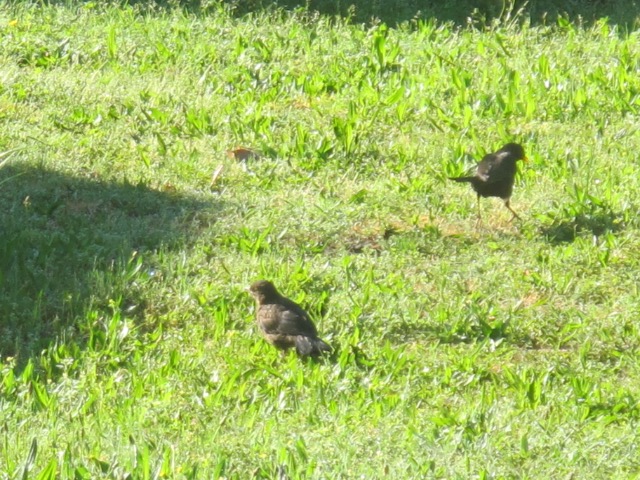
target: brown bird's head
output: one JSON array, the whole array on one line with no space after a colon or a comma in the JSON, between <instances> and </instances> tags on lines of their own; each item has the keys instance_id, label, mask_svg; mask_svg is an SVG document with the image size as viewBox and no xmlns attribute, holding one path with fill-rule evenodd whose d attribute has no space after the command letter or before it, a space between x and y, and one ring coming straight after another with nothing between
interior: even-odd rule
<instances>
[{"instance_id":1,"label":"brown bird's head","mask_svg":"<svg viewBox=\"0 0 640 480\"><path fill-rule=\"evenodd\" d=\"M279 298L279 294L272 282L265 280L260 280L251 284L247 291L259 302L262 303L271 299L275 298Z\"/></svg>"},{"instance_id":2,"label":"brown bird's head","mask_svg":"<svg viewBox=\"0 0 640 480\"><path fill-rule=\"evenodd\" d=\"M504 152L509 154L513 156L515 160L519 160L528 161L526 156L523 148L520 144L514 143L507 143L497 152Z\"/></svg>"}]
</instances>

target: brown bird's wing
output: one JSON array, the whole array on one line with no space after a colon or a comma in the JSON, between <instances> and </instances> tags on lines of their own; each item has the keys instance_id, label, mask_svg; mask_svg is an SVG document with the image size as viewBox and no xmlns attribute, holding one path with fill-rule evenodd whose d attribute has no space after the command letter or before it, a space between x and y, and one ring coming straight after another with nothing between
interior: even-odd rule
<instances>
[{"instance_id":1,"label":"brown bird's wing","mask_svg":"<svg viewBox=\"0 0 640 480\"><path fill-rule=\"evenodd\" d=\"M332 351L331 347L318 337L316 327L305 311L293 301L281 297L277 302L259 305L258 322L262 331L269 342L278 348L285 350L294 346L299 356L315 356Z\"/></svg>"},{"instance_id":2,"label":"brown bird's wing","mask_svg":"<svg viewBox=\"0 0 640 480\"><path fill-rule=\"evenodd\" d=\"M263 305L274 310L272 315L270 315L261 322L261 326L264 332L268 334L287 335L301 335L308 336L313 338L317 337L317 331L315 326L305 311L293 302L287 301L280 304Z\"/></svg>"}]
</instances>

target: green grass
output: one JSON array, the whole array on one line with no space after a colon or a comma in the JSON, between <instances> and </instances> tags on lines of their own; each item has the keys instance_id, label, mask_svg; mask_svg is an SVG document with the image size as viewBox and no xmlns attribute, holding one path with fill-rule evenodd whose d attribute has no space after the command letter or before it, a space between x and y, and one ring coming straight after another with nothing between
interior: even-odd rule
<instances>
[{"instance_id":1,"label":"green grass","mask_svg":"<svg viewBox=\"0 0 640 480\"><path fill-rule=\"evenodd\" d=\"M628 478L640 475L637 445L640 438L639 223L640 90L638 32L623 33L603 20L585 28L566 22L531 26L524 17L474 29L433 21L366 26L304 12L263 11L240 17L215 8L200 16L178 8L154 11L89 3L73 6L37 6L18 2L0 7L0 152L20 148L0 169L0 478ZM246 285L266 277L311 312L323 337L336 348L335 358L316 364L281 355L259 337ZM512 206L525 220L514 224L498 199L483 200L484 225L476 227L474 192L445 178L464 171L485 153L511 140L524 143L529 159L517 179ZM240 163L225 154L239 145L260 151L260 156Z\"/></svg>"}]
</instances>

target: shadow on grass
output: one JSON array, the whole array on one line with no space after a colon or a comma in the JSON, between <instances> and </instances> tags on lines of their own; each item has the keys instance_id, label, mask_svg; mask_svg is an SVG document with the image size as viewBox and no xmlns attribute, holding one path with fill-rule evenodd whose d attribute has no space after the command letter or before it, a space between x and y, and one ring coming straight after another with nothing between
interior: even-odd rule
<instances>
[{"instance_id":1,"label":"shadow on grass","mask_svg":"<svg viewBox=\"0 0 640 480\"><path fill-rule=\"evenodd\" d=\"M572 23L589 25L602 18L607 18L609 23L630 31L639 25L640 1L632 0L585 0L569 2L565 0L540 0L533 2L526 0L388 0L383 1L357 0L338 1L334 0L234 0L230 1L176 0L128 0L122 4L138 6L152 13L159 9L180 7L197 14L207 15L213 13L222 5L230 6L237 16L278 8L289 10L303 8L326 16L348 18L357 23L375 23L375 18L391 26L417 19L435 19L441 22L451 22L458 26L465 26L471 23L478 26L490 24L493 19L508 18L530 19L532 25L555 24L560 16ZM45 0L49 4L72 4L85 5L85 0ZM13 3L33 3L33 0L13 0Z\"/></svg>"},{"instance_id":2,"label":"shadow on grass","mask_svg":"<svg viewBox=\"0 0 640 480\"><path fill-rule=\"evenodd\" d=\"M590 214L579 214L569 219L555 219L550 226L542 227L541 231L546 240L552 244L556 245L573 242L579 235L585 233L597 236L610 232L615 233L621 231L624 227L624 223L621 215L609 210L602 210L602 211Z\"/></svg>"},{"instance_id":3,"label":"shadow on grass","mask_svg":"<svg viewBox=\"0 0 640 480\"><path fill-rule=\"evenodd\" d=\"M608 18L611 23L630 30L634 27L640 14L640 2L625 0L585 0L574 2L563 0L543 0L532 2L525 0L516 0L512 2L501 0L389 0L374 2L367 0L349 0L345 1L325 0L234 0L233 4L237 15L255 12L275 6L286 9L303 8L325 15L349 18L356 22L372 22L372 19L378 19L391 26L416 19L436 19L441 22L449 21L459 26L468 25L470 21L477 25L489 24L495 18L512 18L522 11L522 18L529 18L533 24L555 24L558 17L562 17L574 23L583 23L590 24L601 18ZM202 2L198 0L183 0L181 4L193 9L202 9Z\"/></svg>"},{"instance_id":4,"label":"shadow on grass","mask_svg":"<svg viewBox=\"0 0 640 480\"><path fill-rule=\"evenodd\" d=\"M487 340L509 340L509 321L495 320L488 321L476 316L472 316L453 322L444 323L406 324L395 325L385 332L385 338L395 342L404 343L410 342L420 338L435 340L442 344L468 344L481 342Z\"/></svg>"},{"instance_id":5,"label":"shadow on grass","mask_svg":"<svg viewBox=\"0 0 640 480\"><path fill-rule=\"evenodd\" d=\"M86 321L91 302L102 302L107 305L101 308L136 308L140 310L138 318L144 318L144 298L131 303L122 298L132 289L124 280L116 287L110 285L113 279L121 279L143 265L137 259L160 248L178 249L185 245L204 222L213 223L218 204L192 198L172 192L157 191L143 185L112 183L70 176L44 169L5 167L0 170L0 197L2 201L0 212L0 355L17 357L18 366L51 344L55 338L79 335L78 324ZM110 294L121 299L120 306L109 304Z\"/></svg>"}]
</instances>

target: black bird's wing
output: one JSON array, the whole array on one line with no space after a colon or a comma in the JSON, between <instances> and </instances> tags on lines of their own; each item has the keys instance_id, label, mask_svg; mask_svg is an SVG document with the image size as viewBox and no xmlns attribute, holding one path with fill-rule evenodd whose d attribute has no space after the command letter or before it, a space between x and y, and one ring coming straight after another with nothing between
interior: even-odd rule
<instances>
[{"instance_id":1,"label":"black bird's wing","mask_svg":"<svg viewBox=\"0 0 640 480\"><path fill-rule=\"evenodd\" d=\"M482 180L486 184L497 183L509 179L511 175L510 169L501 168L504 160L509 154L505 152L499 152L495 153L490 153L484 156L480 163L477 165L476 176Z\"/></svg>"}]
</instances>

